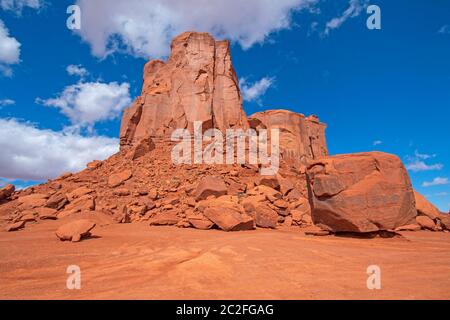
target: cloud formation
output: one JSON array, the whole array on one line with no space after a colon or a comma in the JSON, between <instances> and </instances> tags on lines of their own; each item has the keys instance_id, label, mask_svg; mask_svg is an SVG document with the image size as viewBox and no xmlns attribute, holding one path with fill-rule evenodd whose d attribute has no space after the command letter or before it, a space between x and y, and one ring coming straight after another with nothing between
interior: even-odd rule
<instances>
[{"instance_id":1,"label":"cloud formation","mask_svg":"<svg viewBox=\"0 0 450 320\"><path fill-rule=\"evenodd\" d=\"M4 106L8 106L16 104L15 103L15 101L11 99L1 99L0 102L0 107Z\"/></svg>"},{"instance_id":2,"label":"cloud formation","mask_svg":"<svg viewBox=\"0 0 450 320\"><path fill-rule=\"evenodd\" d=\"M33 9L37 9L41 8L43 4L43 0L0 0L0 8L4 10L15 11L13 12L20 13L26 7L32 8Z\"/></svg>"},{"instance_id":3,"label":"cloud formation","mask_svg":"<svg viewBox=\"0 0 450 320\"><path fill-rule=\"evenodd\" d=\"M113 52L124 51L135 56L147 58L163 57L168 54L171 39L179 33L189 30L209 32L219 38L227 38L238 43L245 49L250 47L257 43L262 43L273 33L291 26L291 14L298 10L313 8L319 0L216 0L212 1L198 0L154 0L146 2L138 0L77 0L76 4L80 6L82 14L82 21L81 28L78 32L82 39L91 45L92 53L98 57L104 57Z\"/></svg>"},{"instance_id":4,"label":"cloud formation","mask_svg":"<svg viewBox=\"0 0 450 320\"><path fill-rule=\"evenodd\" d=\"M406 158L406 162L405 166L407 170L414 172L431 171L439 170L443 169L444 165L440 163L431 164L427 164L425 161L436 157L436 154L429 154L421 153L417 150L415 150L414 155L415 156L407 156Z\"/></svg>"},{"instance_id":5,"label":"cloud formation","mask_svg":"<svg viewBox=\"0 0 450 320\"><path fill-rule=\"evenodd\" d=\"M34 180L41 181L58 176L64 172L75 172L83 169L87 163L93 160L103 160L115 153L119 150L119 143L118 139L100 136L94 137L85 137L75 134L39 129L32 124L20 122L13 119L6 120L0 119L0 164L0 177L8 179Z\"/></svg>"},{"instance_id":6,"label":"cloud formation","mask_svg":"<svg viewBox=\"0 0 450 320\"><path fill-rule=\"evenodd\" d=\"M438 31L438 33L443 34L450 34L450 25L443 25Z\"/></svg>"},{"instance_id":7,"label":"cloud formation","mask_svg":"<svg viewBox=\"0 0 450 320\"><path fill-rule=\"evenodd\" d=\"M428 187L441 185L445 185L450 184L449 178L437 177L432 180L434 181L429 182L425 182L421 185L424 187Z\"/></svg>"},{"instance_id":8,"label":"cloud formation","mask_svg":"<svg viewBox=\"0 0 450 320\"><path fill-rule=\"evenodd\" d=\"M66 87L58 97L44 100L39 98L36 101L46 106L56 107L63 114L68 117L74 127L81 128L86 128L91 131L96 122L111 120L118 118L125 107L131 103L131 99L129 91L130 85L127 83L120 84L116 82L107 83L95 82L82 82Z\"/></svg>"},{"instance_id":9,"label":"cloud formation","mask_svg":"<svg viewBox=\"0 0 450 320\"><path fill-rule=\"evenodd\" d=\"M383 142L380 140L376 140L373 142L373 146L377 146L382 144Z\"/></svg>"},{"instance_id":10,"label":"cloud formation","mask_svg":"<svg viewBox=\"0 0 450 320\"><path fill-rule=\"evenodd\" d=\"M406 169L410 171L416 172L427 171L441 170L443 168L443 164L438 163L436 164L429 165L427 164L423 161L417 160L415 160L406 164Z\"/></svg>"},{"instance_id":11,"label":"cloud formation","mask_svg":"<svg viewBox=\"0 0 450 320\"><path fill-rule=\"evenodd\" d=\"M260 99L273 84L274 82L274 78L269 77L265 77L251 84L249 84L245 78L241 78L239 81L240 90L244 101L253 102L255 101L259 103Z\"/></svg>"},{"instance_id":12,"label":"cloud formation","mask_svg":"<svg viewBox=\"0 0 450 320\"><path fill-rule=\"evenodd\" d=\"M12 76L12 71L9 65L18 64L20 61L20 50L21 44L15 38L10 36L9 31L6 27L2 20L0 20L0 73L6 76Z\"/></svg>"},{"instance_id":13,"label":"cloud formation","mask_svg":"<svg viewBox=\"0 0 450 320\"><path fill-rule=\"evenodd\" d=\"M66 71L69 75L73 76L77 76L81 78L82 78L88 75L89 74L88 70L81 65L70 65L66 67Z\"/></svg>"},{"instance_id":14,"label":"cloud formation","mask_svg":"<svg viewBox=\"0 0 450 320\"><path fill-rule=\"evenodd\" d=\"M367 5L367 1L357 0L350 0L349 3L349 7L339 16L332 19L326 23L325 32L324 30L324 35L329 35L330 32L335 29L339 28L345 22L349 19L352 18L359 16Z\"/></svg>"}]
</instances>

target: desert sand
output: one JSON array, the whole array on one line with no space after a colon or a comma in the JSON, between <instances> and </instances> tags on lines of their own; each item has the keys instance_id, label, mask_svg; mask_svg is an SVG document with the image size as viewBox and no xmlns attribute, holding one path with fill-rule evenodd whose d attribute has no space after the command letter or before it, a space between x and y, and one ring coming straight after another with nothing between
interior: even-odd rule
<instances>
[{"instance_id":1,"label":"desert sand","mask_svg":"<svg viewBox=\"0 0 450 320\"><path fill-rule=\"evenodd\" d=\"M170 227L149 227L146 223L116 224L95 227L94 237L78 243L60 242L53 233L61 221L49 221L48 223L30 225L26 230L10 233L0 231L0 277L1 285L0 298L5 299L357 299L450 299L450 233L422 231L416 232L403 232L401 237L364 239L334 236L319 237L307 236L297 228L284 228L276 230L263 229L241 232L208 231ZM66 289L66 270L69 265L78 265L81 269L81 290ZM369 265L378 265L381 269L381 290L368 290L366 283L368 276L366 270Z\"/></svg>"}]
</instances>

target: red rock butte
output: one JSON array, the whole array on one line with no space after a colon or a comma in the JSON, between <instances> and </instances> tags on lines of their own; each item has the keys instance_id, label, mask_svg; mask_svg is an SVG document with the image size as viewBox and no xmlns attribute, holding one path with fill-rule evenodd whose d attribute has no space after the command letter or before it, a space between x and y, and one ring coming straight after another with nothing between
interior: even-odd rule
<instances>
[{"instance_id":1,"label":"red rock butte","mask_svg":"<svg viewBox=\"0 0 450 320\"><path fill-rule=\"evenodd\" d=\"M207 33L185 32L172 41L170 58L166 62L155 60L148 62L144 68L142 93L123 114L120 136L121 151L106 160L89 163L86 169L78 173L67 173L47 183L17 191L11 185L0 189L0 222L7 231L20 231L32 224L55 220L64 225L54 232L60 240L80 241L94 233L104 224L142 222L153 226L168 225L205 230L214 228L226 231L238 231L259 228L302 228L312 235L325 235L333 233L394 234L401 230L425 230L440 231L450 230L449 216L441 212L413 189L408 174L399 158L393 155L377 152L348 155L328 156L325 134L326 126L315 116L308 116L284 110L269 110L253 114L248 119L243 110L238 78L231 62L229 41L217 41ZM260 176L258 165L246 164L214 165L175 165L171 158L172 144L166 143L175 129L186 129L192 132L195 121L203 122L203 130L216 128L224 132L228 129L279 129L281 157L279 172L273 176Z\"/></svg>"},{"instance_id":2,"label":"red rock butte","mask_svg":"<svg viewBox=\"0 0 450 320\"><path fill-rule=\"evenodd\" d=\"M192 130L194 121L203 121L203 130L214 128L224 131L229 128L248 128L248 122L242 107L242 99L239 88L236 74L231 62L230 45L228 41L215 41L213 37L206 33L185 32L172 41L171 54L167 62L159 60L152 60L145 65L144 72L142 94L136 100L132 106L125 111L123 116L120 137L122 146L129 145L147 137L167 137L176 129L188 129Z\"/></svg>"},{"instance_id":3,"label":"red rock butte","mask_svg":"<svg viewBox=\"0 0 450 320\"><path fill-rule=\"evenodd\" d=\"M251 116L249 121L243 110L238 78L232 64L229 41L217 41L207 33L185 32L172 41L171 54L167 62L156 60L149 61L144 68L142 92L130 108L126 109L122 120L120 138L122 148L134 145L149 137L156 140L163 139L168 140L174 129L187 129L192 131L194 121L202 121L204 131L215 127L224 133L228 129L240 128L245 130L251 127L255 129L282 129L280 138L281 156L287 159L296 159L300 160L315 159L328 155L325 136L325 127L316 116L307 117L303 115L285 110L276 110L257 113Z\"/></svg>"}]
</instances>

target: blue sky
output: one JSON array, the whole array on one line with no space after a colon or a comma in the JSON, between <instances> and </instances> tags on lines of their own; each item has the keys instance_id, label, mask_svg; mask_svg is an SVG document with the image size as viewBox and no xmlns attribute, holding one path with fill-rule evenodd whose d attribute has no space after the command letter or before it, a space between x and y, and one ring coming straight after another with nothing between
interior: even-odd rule
<instances>
[{"instance_id":1,"label":"blue sky","mask_svg":"<svg viewBox=\"0 0 450 320\"><path fill-rule=\"evenodd\" d=\"M6 48L0 58L0 169L1 183L13 182L23 187L65 171L77 169L93 157L101 157L116 151L122 109L140 92L143 64L150 58L165 56L170 38L186 28L207 31L233 40L232 52L234 65L248 98L243 107L248 115L264 109L282 108L306 114L316 114L328 125L327 138L330 154L380 150L398 155L408 168L414 187L442 210L450 210L450 59L450 2L445 0L348 1L282 0L276 2L250 0L243 8L238 1L221 1L199 10L206 19L200 19L192 12L180 19L180 12L186 12L183 5L154 10L160 0L149 1L149 10L134 0L129 1L126 11L120 5L122 0L111 2L87 0L72 1L0 0L0 48ZM82 8L82 30L73 32L66 27L66 8L75 2ZM370 4L378 5L381 10L381 30L369 30L366 26L367 14L364 6ZM100 97L102 102L93 109L85 110L90 102L98 102ZM77 66L70 75L67 70L68 65ZM331 21L341 23L329 25L329 33L324 32Z\"/></svg>"}]
</instances>

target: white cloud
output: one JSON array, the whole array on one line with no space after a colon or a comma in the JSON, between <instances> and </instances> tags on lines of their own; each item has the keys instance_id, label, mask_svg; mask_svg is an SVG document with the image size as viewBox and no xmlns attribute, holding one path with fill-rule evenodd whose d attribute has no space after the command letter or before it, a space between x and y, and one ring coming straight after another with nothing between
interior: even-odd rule
<instances>
[{"instance_id":1,"label":"white cloud","mask_svg":"<svg viewBox=\"0 0 450 320\"><path fill-rule=\"evenodd\" d=\"M440 170L445 166L442 163L428 164L425 161L436 157L436 154L424 154L420 153L417 149L416 151L415 149L414 156L406 156L406 162L405 166L407 170L415 172L429 171Z\"/></svg>"},{"instance_id":2,"label":"white cloud","mask_svg":"<svg viewBox=\"0 0 450 320\"><path fill-rule=\"evenodd\" d=\"M21 44L13 37L9 36L9 31L6 27L2 20L0 20L0 73L6 76L12 76L12 71L9 66L20 62L20 50Z\"/></svg>"},{"instance_id":3,"label":"white cloud","mask_svg":"<svg viewBox=\"0 0 450 320\"><path fill-rule=\"evenodd\" d=\"M80 6L82 14L81 30L77 31L81 38L90 44L94 55L100 57L104 57L120 48L133 55L146 58L153 57L165 57L169 52L169 45L172 38L182 32L190 30L209 32L220 38L227 38L239 43L245 50L257 43L263 43L271 33L291 27L291 14L296 10L311 9L319 0L216 0L212 1L198 0L154 0L145 2L140 0L117 0L113 1L105 0L77 0L76 4Z\"/></svg>"},{"instance_id":4,"label":"white cloud","mask_svg":"<svg viewBox=\"0 0 450 320\"><path fill-rule=\"evenodd\" d=\"M363 4L361 0L350 0L349 3L349 7L338 17L336 17L332 19L326 23L326 27L323 35L327 35L331 32L330 31L338 28L346 21L350 18L353 18L359 16L365 7L366 3Z\"/></svg>"},{"instance_id":5,"label":"white cloud","mask_svg":"<svg viewBox=\"0 0 450 320\"><path fill-rule=\"evenodd\" d=\"M450 34L450 27L449 25L445 25L441 27L438 31L438 33L443 34Z\"/></svg>"},{"instance_id":6,"label":"white cloud","mask_svg":"<svg viewBox=\"0 0 450 320\"><path fill-rule=\"evenodd\" d=\"M58 108L63 114L67 116L75 127L81 128L85 128L92 130L95 123L100 121L111 120L119 117L123 109L128 106L131 102L128 83L119 84L115 82L108 83L92 82L83 83L83 82L66 87L60 95L56 98L44 100L39 98L35 100L39 103Z\"/></svg>"},{"instance_id":7,"label":"white cloud","mask_svg":"<svg viewBox=\"0 0 450 320\"><path fill-rule=\"evenodd\" d=\"M15 103L15 101L11 99L3 99L1 100L0 101L0 107L4 106L8 106L16 104Z\"/></svg>"},{"instance_id":8,"label":"white cloud","mask_svg":"<svg viewBox=\"0 0 450 320\"><path fill-rule=\"evenodd\" d=\"M28 7L34 9L39 9L43 6L43 1L41 0L0 0L0 8L4 10L14 11L15 13L19 14L22 12L23 8Z\"/></svg>"},{"instance_id":9,"label":"white cloud","mask_svg":"<svg viewBox=\"0 0 450 320\"><path fill-rule=\"evenodd\" d=\"M443 164L438 163L436 164L429 165L427 164L423 161L417 160L415 160L406 164L406 169L410 171L416 172L427 171L441 170L443 168Z\"/></svg>"},{"instance_id":10,"label":"white cloud","mask_svg":"<svg viewBox=\"0 0 450 320\"><path fill-rule=\"evenodd\" d=\"M88 70L81 65L68 65L66 69L67 73L72 76L77 76L82 78L88 75L89 74Z\"/></svg>"},{"instance_id":11,"label":"white cloud","mask_svg":"<svg viewBox=\"0 0 450 320\"><path fill-rule=\"evenodd\" d=\"M373 142L373 146L377 146L382 144L383 142L380 140L376 140Z\"/></svg>"},{"instance_id":12,"label":"white cloud","mask_svg":"<svg viewBox=\"0 0 450 320\"><path fill-rule=\"evenodd\" d=\"M0 119L0 163L0 177L8 179L35 180L45 180L49 178L53 178L64 172L75 172L83 169L87 163L93 160L102 160L117 152L119 148L119 143L118 139L99 136L89 137L85 137L75 134L39 129L28 123L22 123L12 119L8 120L4 119Z\"/></svg>"},{"instance_id":13,"label":"white cloud","mask_svg":"<svg viewBox=\"0 0 450 320\"><path fill-rule=\"evenodd\" d=\"M257 81L250 85L244 77L239 80L239 84L244 101L255 101L259 102L260 99L273 84L275 78L265 77Z\"/></svg>"},{"instance_id":14,"label":"white cloud","mask_svg":"<svg viewBox=\"0 0 450 320\"><path fill-rule=\"evenodd\" d=\"M436 154L421 154L417 149L415 152L415 157L418 159L426 160L431 158L435 158L436 156Z\"/></svg>"},{"instance_id":15,"label":"white cloud","mask_svg":"<svg viewBox=\"0 0 450 320\"><path fill-rule=\"evenodd\" d=\"M425 182L421 185L424 187L428 187L442 185L446 185L450 183L449 179L447 178L437 177L430 182Z\"/></svg>"}]
</instances>

